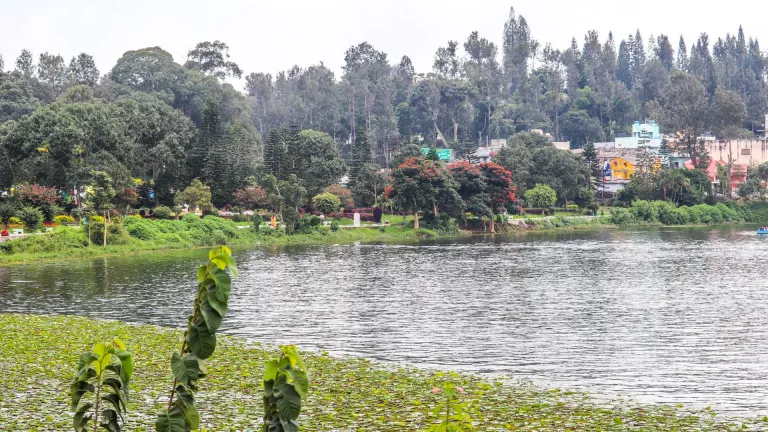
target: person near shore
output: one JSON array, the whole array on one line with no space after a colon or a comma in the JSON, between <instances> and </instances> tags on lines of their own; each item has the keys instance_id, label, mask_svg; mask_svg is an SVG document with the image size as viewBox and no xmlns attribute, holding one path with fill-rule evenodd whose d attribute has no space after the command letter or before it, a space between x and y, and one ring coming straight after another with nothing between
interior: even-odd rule
<instances>
[{"instance_id":1,"label":"person near shore","mask_svg":"<svg viewBox=\"0 0 768 432\"><path fill-rule=\"evenodd\" d=\"M7 228L4 228L0 234L0 236L5 237L6 237L10 236L9 232Z\"/></svg>"}]
</instances>

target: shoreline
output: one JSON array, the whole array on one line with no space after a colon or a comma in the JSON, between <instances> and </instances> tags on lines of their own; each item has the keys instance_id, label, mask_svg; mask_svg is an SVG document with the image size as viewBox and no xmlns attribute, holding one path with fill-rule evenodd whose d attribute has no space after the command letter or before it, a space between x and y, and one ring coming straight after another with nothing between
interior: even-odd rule
<instances>
[{"instance_id":1,"label":"shoreline","mask_svg":"<svg viewBox=\"0 0 768 432\"><path fill-rule=\"evenodd\" d=\"M627 230L641 228L711 228L755 225L747 222L732 222L712 224L666 225L659 223L635 223L623 225L612 224L607 216L586 221L582 219L563 217L553 224L551 219L540 222L528 228L523 228L515 224L508 225L493 234L486 231L473 231L461 229L458 233L443 234L424 228L416 230L395 225L386 226L384 232L377 227L346 228L335 232L300 234L277 236L261 235L255 238L245 238L227 242L228 247L259 247L339 244L344 245L358 243L415 243L427 239L445 239L475 237L484 237L496 235L524 235L534 233L571 231L608 230ZM39 253L0 254L0 267L14 265L107 257L133 256L161 252L205 249L213 246L189 243L160 245L137 240L133 245L109 245L105 248L95 245L79 248L72 248L62 251ZM564 225L557 225L562 221L566 221Z\"/></svg>"},{"instance_id":2,"label":"shoreline","mask_svg":"<svg viewBox=\"0 0 768 432\"><path fill-rule=\"evenodd\" d=\"M171 378L168 358L178 343L181 332L170 328L61 315L0 314L0 344L17 347L12 351L0 352L0 372L5 378L0 386L0 423L12 430L70 430L71 419L66 396L78 356L95 342L116 337L123 339L134 356L135 370L126 430L153 430L154 414L163 403ZM671 430L686 431L747 430L766 424L762 419L721 416L708 409L690 410L679 406L644 404L624 399L601 398L586 392L552 388L514 379L490 378L468 373L459 373L451 380L466 391L461 400L479 408L470 412L478 430L596 430L613 431L636 430ZM380 363L362 358L330 355L324 352L304 352L311 379L309 397L300 417L302 431L348 430L407 431L423 430L436 419L430 412L443 398L431 392L446 379L435 375L441 371L396 364ZM201 426L213 430L259 430L262 405L259 384L265 359L276 347L232 336L221 337L215 354L206 364L209 376L201 382ZM30 368L30 364L46 366Z\"/></svg>"}]
</instances>

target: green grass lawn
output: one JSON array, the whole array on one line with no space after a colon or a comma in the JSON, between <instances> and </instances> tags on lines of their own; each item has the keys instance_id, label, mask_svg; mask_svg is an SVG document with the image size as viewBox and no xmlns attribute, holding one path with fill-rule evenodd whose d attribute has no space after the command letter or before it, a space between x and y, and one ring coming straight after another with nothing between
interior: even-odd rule
<instances>
[{"instance_id":1,"label":"green grass lawn","mask_svg":"<svg viewBox=\"0 0 768 432\"><path fill-rule=\"evenodd\" d=\"M127 343L135 364L125 431L154 431L154 417L166 403L172 381L170 358L173 351L179 349L182 333L149 325L134 326L118 322L93 320L80 317L0 314L0 346L13 348L0 350L0 431L71 431L72 414L69 410L69 388L80 354L96 343L118 337ZM640 405L627 401L597 402L584 393L545 388L513 380L492 380L468 374L451 379L452 385L461 386L466 391L458 397L472 407L468 411L478 431L738 431L746 421L753 430L764 430L765 423L758 420L726 421L709 410L693 412L679 407ZM431 393L447 379L432 371L378 363L356 358L331 356L323 353L303 353L310 373L310 392L299 419L303 431L423 431L438 418L431 412L443 396ZM202 419L201 428L210 431L255 431L261 428L262 404L260 382L265 360L276 352L275 348L230 337L220 337L214 355L205 362L208 375L199 382L200 391L196 397Z\"/></svg>"}]
</instances>

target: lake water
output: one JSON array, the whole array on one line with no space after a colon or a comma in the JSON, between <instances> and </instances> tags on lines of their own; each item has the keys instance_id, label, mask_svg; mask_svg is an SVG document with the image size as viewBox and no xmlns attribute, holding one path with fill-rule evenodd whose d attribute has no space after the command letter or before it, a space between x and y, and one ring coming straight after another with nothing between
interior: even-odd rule
<instances>
[{"instance_id":1,"label":"lake water","mask_svg":"<svg viewBox=\"0 0 768 432\"><path fill-rule=\"evenodd\" d=\"M610 397L622 395L646 402L680 403L748 415L768 413L768 240L743 227L718 230L695 229L537 233L531 235L429 242L413 245L363 245L268 248L235 251L242 274L234 285L230 311L222 331L266 342L296 344L302 347L420 366L472 371L487 374L510 374L547 385L584 389ZM123 257L0 267L0 311L9 312L63 313L172 326L184 323L194 291L194 268L206 257L204 250Z\"/></svg>"}]
</instances>

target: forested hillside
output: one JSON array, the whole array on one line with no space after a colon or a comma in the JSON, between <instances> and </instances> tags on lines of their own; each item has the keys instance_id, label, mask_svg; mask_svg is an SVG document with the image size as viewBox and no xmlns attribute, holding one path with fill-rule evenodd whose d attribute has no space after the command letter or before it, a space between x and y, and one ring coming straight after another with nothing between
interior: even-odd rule
<instances>
[{"instance_id":1,"label":"forested hillside","mask_svg":"<svg viewBox=\"0 0 768 432\"><path fill-rule=\"evenodd\" d=\"M199 43L182 62L157 46L126 52L109 71L97 71L93 57L83 53L66 62L59 54L22 52L15 62L2 65L0 76L0 188L26 183L72 188L86 183L92 170L107 171L117 188L139 185L165 203L195 177L214 185L214 201L224 202L250 177L259 173L265 142L271 133L275 139L310 129L301 150L310 166L291 167L287 172L310 169L313 153L330 164L321 183L333 182L346 171L338 156L357 169L369 159L388 167L402 143L423 139L426 144L467 149L522 131L539 128L576 147L629 133L632 122L646 118L657 120L666 132L685 130L693 134L728 124L727 137L749 136L760 130L767 107L765 61L757 40L746 37L742 30L715 39L704 33L694 41L619 29L615 34L601 35L593 30L561 49L535 40L536 30L542 38L546 29L530 29L525 19L511 11L503 29L484 29L436 48L432 71L416 71L408 56L393 60L366 41L346 49L341 77L322 64L298 65L276 74L242 71L230 57L229 48L221 41ZM745 105L746 117L736 117L737 127L724 116ZM273 166L275 157L292 158L282 148L266 150ZM240 89L224 82L227 77L244 78L246 88ZM679 117L682 107L694 114L692 119ZM319 191L325 184L303 185Z\"/></svg>"}]
</instances>

